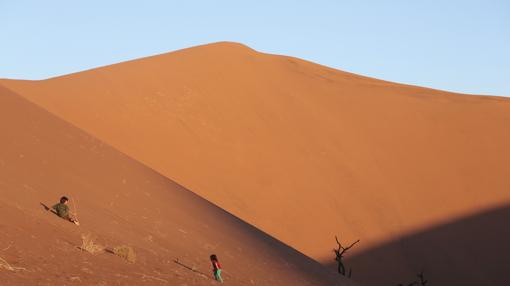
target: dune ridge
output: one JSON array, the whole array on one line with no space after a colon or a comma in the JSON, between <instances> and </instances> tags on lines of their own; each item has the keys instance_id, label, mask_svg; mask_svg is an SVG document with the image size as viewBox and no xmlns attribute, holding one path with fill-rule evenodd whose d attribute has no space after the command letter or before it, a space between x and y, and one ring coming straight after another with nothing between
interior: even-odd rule
<instances>
[{"instance_id":1,"label":"dune ridge","mask_svg":"<svg viewBox=\"0 0 510 286\"><path fill-rule=\"evenodd\" d=\"M336 70L292 57L263 54L236 43L214 43L41 81L0 81L24 97L112 146L318 261L330 265L335 234L348 241L360 238L363 242L351 252L353 256L379 244L472 213L510 202L509 164L510 158L510 100L502 97L466 95L382 81ZM400 259L394 258L378 270L369 265L358 267L360 281L373 284L389 272L394 280L409 274Z\"/></svg>"}]
</instances>

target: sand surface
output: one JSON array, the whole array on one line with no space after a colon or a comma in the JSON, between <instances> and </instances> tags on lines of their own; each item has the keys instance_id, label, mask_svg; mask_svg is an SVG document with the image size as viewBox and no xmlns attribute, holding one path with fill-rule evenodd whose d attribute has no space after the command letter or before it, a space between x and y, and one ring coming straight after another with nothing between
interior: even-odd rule
<instances>
[{"instance_id":1,"label":"sand surface","mask_svg":"<svg viewBox=\"0 0 510 286\"><path fill-rule=\"evenodd\" d=\"M382 81L347 73L294 58L260 53L237 43L217 43L104 67L42 81L0 81L5 86L54 114L258 228L326 265L333 263L334 236L338 234L345 243L361 238L361 243L351 251L355 279L371 285L393 285L404 281L424 268L436 285L454 281L464 285L477 285L489 277L507 283L504 271L484 272L490 265L472 264L473 260L482 262L494 253L477 252L463 259L473 246L465 245L433 251L440 242L426 241L422 248L432 250L410 254L411 246L405 243L405 238L481 213L506 206L510 201L510 100L502 97L464 95ZM393 244L391 255L376 255L378 248ZM433 262L446 257L455 257L443 267ZM499 251L510 257L510 247L502 245ZM362 262L355 257L372 257ZM447 240L451 246L458 240ZM495 263L506 262L503 257Z\"/></svg>"},{"instance_id":2,"label":"sand surface","mask_svg":"<svg viewBox=\"0 0 510 286\"><path fill-rule=\"evenodd\" d=\"M223 276L227 285L355 285L320 264L247 224L175 183L4 88L0 86L0 215L0 285L220 285L212 279L209 254L217 254L224 269ZM107 252L92 254L80 250L83 233L96 237L96 243L109 247L124 245L132 246L136 254L136 262L132 263ZM45 210L40 204L53 205L64 194L75 200L70 209L77 211L81 226L76 226ZM8 271L5 261L13 268Z\"/></svg>"}]
</instances>

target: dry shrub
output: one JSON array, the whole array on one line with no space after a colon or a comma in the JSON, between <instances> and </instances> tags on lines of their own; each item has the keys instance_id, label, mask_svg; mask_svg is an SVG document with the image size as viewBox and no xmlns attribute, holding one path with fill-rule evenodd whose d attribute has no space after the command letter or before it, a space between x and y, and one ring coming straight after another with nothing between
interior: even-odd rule
<instances>
[{"instance_id":1,"label":"dry shrub","mask_svg":"<svg viewBox=\"0 0 510 286\"><path fill-rule=\"evenodd\" d=\"M0 269L5 269L10 271L25 270L27 269L20 267L14 267L12 266L6 261L4 259L0 257Z\"/></svg>"},{"instance_id":2,"label":"dry shrub","mask_svg":"<svg viewBox=\"0 0 510 286\"><path fill-rule=\"evenodd\" d=\"M89 233L87 234L82 234L82 245L80 248L83 250L93 254L95 253L102 252L104 249L104 247L100 245L95 243L96 238L94 237Z\"/></svg>"},{"instance_id":3,"label":"dry shrub","mask_svg":"<svg viewBox=\"0 0 510 286\"><path fill-rule=\"evenodd\" d=\"M120 246L118 246L113 248L113 252L114 254L127 260L128 262L133 263L136 261L136 255L132 247L124 245Z\"/></svg>"},{"instance_id":4,"label":"dry shrub","mask_svg":"<svg viewBox=\"0 0 510 286\"><path fill-rule=\"evenodd\" d=\"M12 271L14 271L13 267L6 261L2 258L0 258L0 268L6 269Z\"/></svg>"}]
</instances>

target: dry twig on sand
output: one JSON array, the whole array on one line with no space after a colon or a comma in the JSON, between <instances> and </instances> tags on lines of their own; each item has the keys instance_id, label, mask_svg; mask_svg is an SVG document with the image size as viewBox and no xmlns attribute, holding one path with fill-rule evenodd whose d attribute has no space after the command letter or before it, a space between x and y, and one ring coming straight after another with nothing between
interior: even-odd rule
<instances>
[{"instance_id":1,"label":"dry twig on sand","mask_svg":"<svg viewBox=\"0 0 510 286\"><path fill-rule=\"evenodd\" d=\"M74 219L78 221L78 215L76 203L77 200L75 196L73 195L75 194L71 194L71 201L73 205L73 211Z\"/></svg>"},{"instance_id":2,"label":"dry twig on sand","mask_svg":"<svg viewBox=\"0 0 510 286\"><path fill-rule=\"evenodd\" d=\"M346 276L350 279L352 275L352 269L349 269L349 271L347 275L346 274L346 269L343 262L343 257L346 252L361 240L358 239L350 245L346 247L343 246L339 241L337 236L335 236L336 244L337 242L338 247L337 249L333 249L333 251L336 255L335 261L336 260L338 264L338 273L342 275Z\"/></svg>"},{"instance_id":3,"label":"dry twig on sand","mask_svg":"<svg viewBox=\"0 0 510 286\"><path fill-rule=\"evenodd\" d=\"M5 269L10 271L25 270L26 270L26 268L20 267L14 267L12 266L6 261L2 258L0 256L0 269Z\"/></svg>"},{"instance_id":4,"label":"dry twig on sand","mask_svg":"<svg viewBox=\"0 0 510 286\"><path fill-rule=\"evenodd\" d=\"M9 249L13 244L12 242L5 248L1 250L4 251L5 251Z\"/></svg>"},{"instance_id":5,"label":"dry twig on sand","mask_svg":"<svg viewBox=\"0 0 510 286\"><path fill-rule=\"evenodd\" d=\"M428 282L428 280L426 280L424 276L423 271L422 271L416 275L419 279L419 281L417 280L411 282L406 285L409 286L416 286L420 285L422 286L426 286ZM396 286L402 286L405 284L399 284Z\"/></svg>"}]
</instances>

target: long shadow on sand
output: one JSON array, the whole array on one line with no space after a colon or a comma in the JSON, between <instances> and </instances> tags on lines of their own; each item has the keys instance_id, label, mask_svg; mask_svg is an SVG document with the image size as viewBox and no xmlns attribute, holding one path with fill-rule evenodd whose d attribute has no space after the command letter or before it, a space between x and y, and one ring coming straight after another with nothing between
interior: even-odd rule
<instances>
[{"instance_id":1,"label":"long shadow on sand","mask_svg":"<svg viewBox=\"0 0 510 286\"><path fill-rule=\"evenodd\" d=\"M416 279L417 272L424 271L425 277L430 281L428 285L510 285L510 205L448 223L395 240L350 257L346 258L346 265L353 268L353 279L366 285L396 285L400 283L406 284ZM336 268L335 264L331 262L330 268Z\"/></svg>"}]
</instances>

